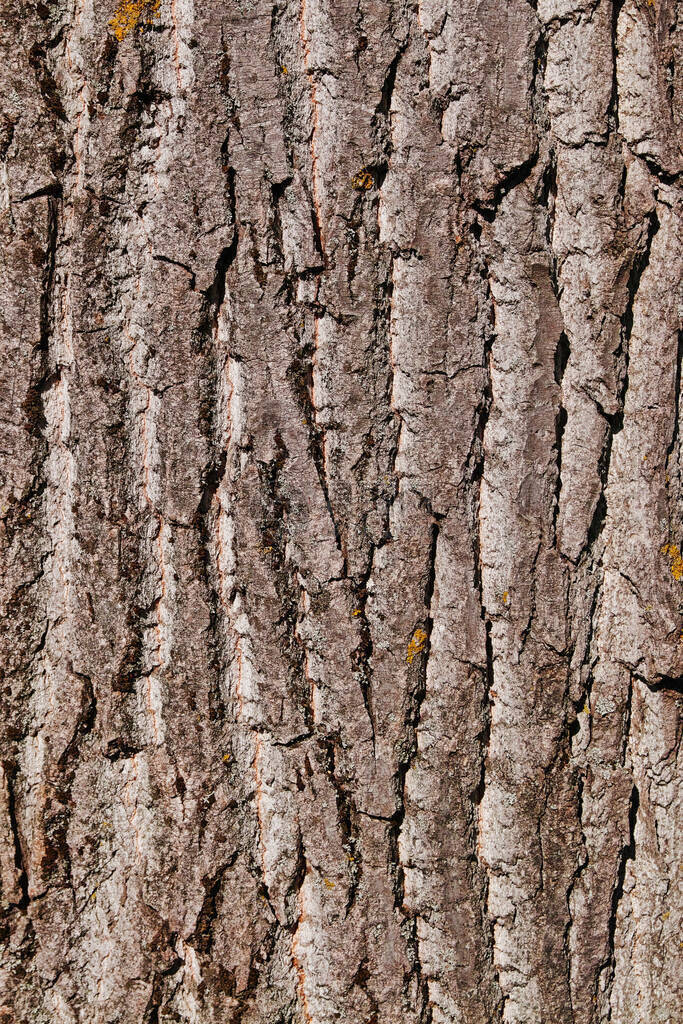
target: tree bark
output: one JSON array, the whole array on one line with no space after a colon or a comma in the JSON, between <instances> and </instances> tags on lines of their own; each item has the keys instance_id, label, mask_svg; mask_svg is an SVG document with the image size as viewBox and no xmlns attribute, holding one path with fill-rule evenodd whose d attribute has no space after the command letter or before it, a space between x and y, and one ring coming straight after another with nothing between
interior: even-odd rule
<instances>
[{"instance_id":1,"label":"tree bark","mask_svg":"<svg viewBox=\"0 0 683 1024\"><path fill-rule=\"evenodd\" d=\"M681 25L674 0L545 0L120 0L2 0L0 489L2 738L0 742L0 1021L4 1024L668 1024L680 1019L682 589L681 416Z\"/></svg>"}]
</instances>

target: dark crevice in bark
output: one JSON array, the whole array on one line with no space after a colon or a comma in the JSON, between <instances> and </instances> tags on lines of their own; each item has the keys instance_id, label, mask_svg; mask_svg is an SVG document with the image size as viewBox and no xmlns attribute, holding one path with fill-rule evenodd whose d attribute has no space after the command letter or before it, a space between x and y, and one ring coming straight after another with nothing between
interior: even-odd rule
<instances>
[{"instance_id":1,"label":"dark crevice in bark","mask_svg":"<svg viewBox=\"0 0 683 1024\"><path fill-rule=\"evenodd\" d=\"M41 198L58 199L62 199L62 186L58 183L53 183L40 188L31 193L14 200L17 203L23 203L35 200Z\"/></svg>"},{"instance_id":2,"label":"dark crevice in bark","mask_svg":"<svg viewBox=\"0 0 683 1024\"><path fill-rule=\"evenodd\" d=\"M284 266L284 244L280 211L280 202L285 197L287 188L291 185L293 178L290 176L281 181L271 183L272 234L274 237L274 254L280 267Z\"/></svg>"},{"instance_id":3,"label":"dark crevice in bark","mask_svg":"<svg viewBox=\"0 0 683 1024\"><path fill-rule=\"evenodd\" d=\"M225 872L238 860L236 851L227 861L210 876L206 876L202 879L205 895L194 929L187 941L198 953L207 956L211 953L213 942L213 931L217 915L217 903Z\"/></svg>"},{"instance_id":4,"label":"dark crevice in bark","mask_svg":"<svg viewBox=\"0 0 683 1024\"><path fill-rule=\"evenodd\" d=\"M284 930L291 934L295 933L299 925L299 914L297 904L307 872L307 861L301 832L297 829L296 846L296 865L285 894L286 919L283 925ZM297 769L297 776L296 783L298 791L303 791L305 786Z\"/></svg>"},{"instance_id":5,"label":"dark crevice in bark","mask_svg":"<svg viewBox=\"0 0 683 1024\"><path fill-rule=\"evenodd\" d=\"M594 678L593 674L594 656L591 649L595 630L595 619L601 593L601 580L599 580L593 592L588 618L588 630L585 645L585 652L582 661L582 667L587 667L585 688L583 692L575 703L577 709L585 708L590 711ZM592 734L591 714L587 718L587 725L589 732L589 742Z\"/></svg>"},{"instance_id":6,"label":"dark crevice in bark","mask_svg":"<svg viewBox=\"0 0 683 1024\"><path fill-rule=\"evenodd\" d=\"M630 795L628 822L629 834L628 843L622 847L618 867L616 883L613 889L607 939L609 952L607 958L600 967L597 973L595 994L597 997L597 987L601 975L604 970L608 970L608 979L605 987L609 987L613 979L615 963L615 939L619 907L624 894L624 884L628 862L634 860L636 855L635 832L640 800L638 787L634 784Z\"/></svg>"},{"instance_id":7,"label":"dark crevice in bark","mask_svg":"<svg viewBox=\"0 0 683 1024\"><path fill-rule=\"evenodd\" d=\"M427 619L427 627L428 636L430 637L433 623L432 612L432 600L434 592L436 575L436 561L437 547L440 529L438 518L432 525L430 549L429 552L428 573L425 587L424 602L428 612ZM429 651L426 647L425 663L425 667L427 663Z\"/></svg>"},{"instance_id":8,"label":"dark crevice in bark","mask_svg":"<svg viewBox=\"0 0 683 1024\"><path fill-rule=\"evenodd\" d=\"M18 765L12 761L3 761L2 764L5 775L7 786L8 812L9 825L14 845L14 864L18 877L18 885L21 892L21 898L16 906L22 911L26 910L29 904L28 879L25 867L20 832L17 819L15 788L15 782L18 772Z\"/></svg>"},{"instance_id":9,"label":"dark crevice in bark","mask_svg":"<svg viewBox=\"0 0 683 1024\"><path fill-rule=\"evenodd\" d=\"M353 615L358 621L360 628L359 644L351 653L351 663L362 693L364 706L370 723L374 757L375 749L375 726L372 705L372 660L373 646L371 630L366 611L367 600L368 596L367 585L372 573L375 549L375 545L371 542L369 563L367 570L357 585L353 584L354 599L356 606L353 611Z\"/></svg>"},{"instance_id":10,"label":"dark crevice in bark","mask_svg":"<svg viewBox=\"0 0 683 1024\"><path fill-rule=\"evenodd\" d=\"M547 135L550 126L544 89L549 39L548 27L539 21L539 30L534 49L532 73L530 88L533 124L537 137L541 131Z\"/></svg>"},{"instance_id":11,"label":"dark crevice in bark","mask_svg":"<svg viewBox=\"0 0 683 1024\"><path fill-rule=\"evenodd\" d=\"M139 549L135 558L126 565L121 565L122 576L135 585L134 602L128 609L125 620L128 633L111 686L113 693L129 694L134 692L136 679L143 674L142 658L143 654L144 619L148 611L138 603L143 577L141 562L141 553ZM131 744L125 743L123 749L128 749Z\"/></svg>"},{"instance_id":12,"label":"dark crevice in bark","mask_svg":"<svg viewBox=\"0 0 683 1024\"><path fill-rule=\"evenodd\" d=\"M560 497L562 485L562 445L567 419L567 413L562 403L562 383L570 355L570 345L568 336L563 329L559 336L554 359L554 378L559 390L558 407L555 417L555 445L557 466L552 524L553 543L557 548L557 523L560 507ZM543 193L540 201L547 208L546 231L546 243L550 256L549 270L551 286L561 315L559 304L561 291L557 274L557 263L552 247L557 189L557 164L555 151L551 150L547 165L543 175Z\"/></svg>"},{"instance_id":13,"label":"dark crevice in bark","mask_svg":"<svg viewBox=\"0 0 683 1024\"><path fill-rule=\"evenodd\" d=\"M372 977L371 971L368 969L369 961L369 957L364 957L361 962L351 982L352 986L357 987L363 992L367 999L369 1004L369 1009L368 1014L365 1018L365 1024L379 1024L380 1016L380 1005L377 1001L368 984Z\"/></svg>"},{"instance_id":14,"label":"dark crevice in bark","mask_svg":"<svg viewBox=\"0 0 683 1024\"><path fill-rule=\"evenodd\" d=\"M276 454L268 463L257 462L262 494L262 511L260 527L263 548L268 554L272 571L272 579L280 604L280 617L273 623L280 648L289 665L288 678L288 688L290 695L303 713L306 730L313 731L313 714L310 702L310 690L305 671L306 646L297 633L301 588L296 579L297 568L287 556L288 523L290 512L290 503L282 487L282 473L290 455L279 429L275 429L273 437Z\"/></svg>"},{"instance_id":15,"label":"dark crevice in bark","mask_svg":"<svg viewBox=\"0 0 683 1024\"><path fill-rule=\"evenodd\" d=\"M538 543L534 555L530 571L531 583L531 605L527 621L521 631L520 638L520 645L518 655L520 659L525 649L527 642L531 635L531 631L536 617L537 609L537 580L536 569L543 545L543 537L539 534ZM536 638L531 637L532 641Z\"/></svg>"},{"instance_id":16,"label":"dark crevice in bark","mask_svg":"<svg viewBox=\"0 0 683 1024\"><path fill-rule=\"evenodd\" d=\"M559 338L555 353L554 368L554 376L556 384L561 387L567 365L570 355L570 346L568 338L566 334L562 332Z\"/></svg>"},{"instance_id":17,"label":"dark crevice in bark","mask_svg":"<svg viewBox=\"0 0 683 1024\"><path fill-rule=\"evenodd\" d=\"M20 562L33 545L41 553L39 565L29 580L25 579L5 597L3 612L7 626L34 619L42 626L37 641L30 639L19 660L9 659L11 670L0 666L0 681L4 682L6 696L3 715L8 721L2 738L5 744L3 766L7 784L7 815L20 898L14 905L21 912L26 911L30 900L28 879L17 812L17 794L23 781L17 761L7 756L19 747L35 729L29 712L32 690L35 683L34 664L43 654L53 622L34 594L45 577L45 568L52 551L42 551L38 532L44 529L42 500L48 485L46 465L49 452L45 398L51 389L61 382L61 368L55 365L51 349L54 326L54 289L59 227L61 189L56 185L32 193L25 200L47 198L46 248L41 254L43 265L39 309L39 337L29 364L31 377L21 407L24 423L17 407L15 414L18 428L22 424L28 437L23 442L32 455L26 488L8 508L3 508L0 520L5 527L0 542L8 569L19 552ZM54 867L66 850L63 843L55 849L46 833L44 865L47 869ZM13 695L15 680L19 684ZM10 208L9 223L13 227ZM28 631L27 639L35 635Z\"/></svg>"},{"instance_id":18,"label":"dark crevice in bark","mask_svg":"<svg viewBox=\"0 0 683 1024\"><path fill-rule=\"evenodd\" d=\"M363 224L361 200L357 199L354 203L353 208L347 222L346 233L345 231L348 251L347 272L347 280L350 297L353 299L353 292L351 286L355 277L358 260L360 230Z\"/></svg>"},{"instance_id":19,"label":"dark crevice in bark","mask_svg":"<svg viewBox=\"0 0 683 1024\"><path fill-rule=\"evenodd\" d=\"M372 171L377 189L381 189L384 182L393 151L393 142L391 130L391 109L397 73L400 62L407 48L410 38L409 34L405 41L397 50L386 71L381 89L380 99L375 109L375 114L373 118L373 126L384 158Z\"/></svg>"},{"instance_id":20,"label":"dark crevice in bark","mask_svg":"<svg viewBox=\"0 0 683 1024\"><path fill-rule=\"evenodd\" d=\"M223 639L221 632L221 600L211 559L212 525L215 519L215 530L218 529L217 515L212 517L211 512L215 497L220 487L226 471L227 452L221 451L218 465L209 465L204 474L202 497L195 516L196 525L199 532L198 553L200 569L204 577L208 597L209 613L209 634L211 638L212 685L209 690L209 715L211 719L224 720L226 712L221 690L222 665L220 652Z\"/></svg>"},{"instance_id":21,"label":"dark crevice in bark","mask_svg":"<svg viewBox=\"0 0 683 1024\"><path fill-rule=\"evenodd\" d=\"M354 906L363 874L363 855L358 828L356 824L358 813L355 802L350 792L336 774L336 753L342 744L340 738L336 733L326 736L320 736L317 741L322 754L323 765L335 791L337 819L347 857L347 870L349 881L349 887L344 916L348 917Z\"/></svg>"},{"instance_id":22,"label":"dark crevice in bark","mask_svg":"<svg viewBox=\"0 0 683 1024\"><path fill-rule=\"evenodd\" d=\"M486 381L477 411L476 438L479 446L472 446L468 463L472 457L471 490L473 501L471 530L473 559L473 583L479 598L480 616L484 626L484 658L480 715L481 725L478 736L480 765L478 782L471 796L472 806L472 827L476 862L481 872L481 901L480 908L483 945L491 971L494 1004L491 1009L491 1021L501 1021L506 998L501 992L499 972L493 961L494 954L493 922L489 909L489 895L490 877L488 867L479 854L480 833L479 810L485 794L491 736L492 702L495 657L491 618L484 602L483 573L481 542L481 494L486 464L486 430L494 402L492 373L493 347L496 340L495 325L495 314L488 263L479 243L482 232L480 224L472 223L471 230L475 245L479 252L479 272L486 286L486 297L489 307L488 333L484 343L483 362L486 369Z\"/></svg>"},{"instance_id":23,"label":"dark crevice in bark","mask_svg":"<svg viewBox=\"0 0 683 1024\"><path fill-rule=\"evenodd\" d=\"M667 448L665 462L665 480L668 496L671 501L671 495L669 490L670 478L670 464L678 446L680 433L680 410L681 376L683 360L683 329L678 334L676 365L674 380L673 415L673 427L671 440ZM670 519L674 518L670 512Z\"/></svg>"},{"instance_id":24,"label":"dark crevice in bark","mask_svg":"<svg viewBox=\"0 0 683 1024\"><path fill-rule=\"evenodd\" d=\"M619 16L624 5L624 0L613 0L612 7L611 41L612 47L612 87L607 109L608 132L612 133L619 131L619 125L617 59L618 48L617 41L617 27Z\"/></svg>"},{"instance_id":25,"label":"dark crevice in bark","mask_svg":"<svg viewBox=\"0 0 683 1024\"><path fill-rule=\"evenodd\" d=\"M298 401L309 429L309 453L313 462L335 537L336 545L343 562L342 577L347 578L347 559L338 523L334 513L329 491L326 470L325 449L325 427L318 426L313 383L313 368L315 356L314 345L306 344L296 353L287 370L287 377Z\"/></svg>"},{"instance_id":26,"label":"dark crevice in bark","mask_svg":"<svg viewBox=\"0 0 683 1024\"><path fill-rule=\"evenodd\" d=\"M321 228L313 192L309 187L307 182L303 179L302 184L302 188L307 198L310 212L312 230L314 238L316 251L319 255L323 269L326 269L328 265L328 259L323 244Z\"/></svg>"},{"instance_id":27,"label":"dark crevice in bark","mask_svg":"<svg viewBox=\"0 0 683 1024\"><path fill-rule=\"evenodd\" d=\"M481 753L480 766L480 777L477 787L472 795L473 804L478 807L481 803L485 792L487 760L490 743L491 725L491 693L494 683L494 660L493 645L491 633L492 625L490 621L485 620L485 645L486 663L483 678L482 713L482 729L479 735L479 740ZM482 617L485 617L485 612L482 606Z\"/></svg>"},{"instance_id":28,"label":"dark crevice in bark","mask_svg":"<svg viewBox=\"0 0 683 1024\"><path fill-rule=\"evenodd\" d=\"M190 278L189 286L191 290L195 290L196 277L194 272L191 267L181 262L160 254L156 254L152 257L154 261L177 267L187 273Z\"/></svg>"},{"instance_id":29,"label":"dark crevice in bark","mask_svg":"<svg viewBox=\"0 0 683 1024\"><path fill-rule=\"evenodd\" d=\"M411 974L404 981L404 989L407 994L411 977L415 978L422 1003L419 1013L420 1024L430 1024L432 1015L429 1004L427 980L422 976L416 918L408 913L404 907L405 891L404 872L399 852L399 840L406 813L405 783L407 774L412 765L418 751L417 738L422 704L426 695L426 679L433 623L431 608L436 576L436 560L440 526L438 521L433 521L424 592L425 620L416 625L410 642L418 641L414 656L411 660L411 672L414 676L413 688L408 694L408 703L406 713L403 746L400 754L397 778L397 809L391 820L388 832L390 860L393 880L395 906L404 916L407 948L412 967Z\"/></svg>"},{"instance_id":30,"label":"dark crevice in bark","mask_svg":"<svg viewBox=\"0 0 683 1024\"><path fill-rule=\"evenodd\" d=\"M158 952L170 953L173 949L168 965L162 969L155 970L152 977L152 990L142 1018L142 1024L159 1024L160 1019L159 1012L164 1002L164 997L168 998L170 994L166 988L165 980L178 974L185 961L174 951L177 941L177 933L170 930L168 922L164 920L159 933L155 937L155 947Z\"/></svg>"},{"instance_id":31,"label":"dark crevice in bark","mask_svg":"<svg viewBox=\"0 0 683 1024\"><path fill-rule=\"evenodd\" d=\"M514 189L528 180L537 165L539 154L537 148L530 157L504 177L494 188L492 198L485 200L476 200L472 205L474 210L488 223L494 223L501 201Z\"/></svg>"},{"instance_id":32,"label":"dark crevice in bark","mask_svg":"<svg viewBox=\"0 0 683 1024\"><path fill-rule=\"evenodd\" d=\"M237 862L238 852L234 851L223 865L210 876L205 876L202 881L205 891L205 897L193 932L185 941L197 951L205 967L218 971L220 990L238 1002L231 1021L236 1024L242 1020L244 1015L253 1005L253 1000L259 986L262 971L269 963L277 944L278 936L281 932L260 867L250 858L249 871L257 880L257 895L270 912L269 926L258 944L250 943L248 974L239 992L234 970L229 970L217 963L213 952L214 932L219 919L218 903L225 874ZM161 973L167 975L176 973L182 962L174 961L169 969ZM205 985L205 979L200 985L200 994Z\"/></svg>"},{"instance_id":33,"label":"dark crevice in bark","mask_svg":"<svg viewBox=\"0 0 683 1024\"><path fill-rule=\"evenodd\" d=\"M634 676L630 672L628 690L626 697L626 702L622 717L622 737L621 764L626 765L632 718L633 684Z\"/></svg>"},{"instance_id":34,"label":"dark crevice in bark","mask_svg":"<svg viewBox=\"0 0 683 1024\"><path fill-rule=\"evenodd\" d=\"M387 70L382 84L380 100L376 107L376 113L388 118L390 113L398 66L408 44L407 40L396 52ZM390 147L386 152L388 157L391 154Z\"/></svg>"},{"instance_id":35,"label":"dark crevice in bark","mask_svg":"<svg viewBox=\"0 0 683 1024\"><path fill-rule=\"evenodd\" d=\"M396 473L396 461L398 456L403 420L400 414L393 409L392 400L395 370L392 355L391 325L394 284L394 257L391 253L384 277L378 281L375 295L374 314L374 330L377 350L383 353L383 361L379 375L384 378L385 387L381 397L382 406L386 411L386 418L383 424L385 433L389 435L386 469L390 489L385 490L383 498L384 507L382 536L377 544L378 549L391 540L391 517L393 506L399 492L399 480Z\"/></svg>"},{"instance_id":36,"label":"dark crevice in bark","mask_svg":"<svg viewBox=\"0 0 683 1024\"><path fill-rule=\"evenodd\" d=\"M577 820L581 831L580 848L578 852L577 865L569 882L566 895L567 913L567 920L563 937L563 949L568 972L568 989L571 1001L571 966L572 958L570 942L572 929L574 925L571 907L572 894L578 882L588 865L589 861L586 846L586 839L583 827L583 794L585 782L582 774L578 774L576 782L577 786Z\"/></svg>"},{"instance_id":37,"label":"dark crevice in bark","mask_svg":"<svg viewBox=\"0 0 683 1024\"><path fill-rule=\"evenodd\" d=\"M204 521L212 506L215 497L225 475L227 459L227 453L224 449L219 455L217 464L212 464L207 467L203 475L203 491L197 510L197 518L202 536L202 540L208 543L208 535Z\"/></svg>"},{"instance_id":38,"label":"dark crevice in bark","mask_svg":"<svg viewBox=\"0 0 683 1024\"><path fill-rule=\"evenodd\" d=\"M238 993L236 989L236 983L234 979L229 990L239 1004L230 1024L241 1024L248 1013L253 1020L254 1001L260 986L262 974L269 964L277 947L279 928L276 922L267 933L259 945L251 951L248 976L245 988Z\"/></svg>"},{"instance_id":39,"label":"dark crevice in bark","mask_svg":"<svg viewBox=\"0 0 683 1024\"><path fill-rule=\"evenodd\" d=\"M486 284L486 296L491 309L490 331L484 345L483 361L487 371L486 381L476 413L477 417L475 435L477 445L472 446L470 457L474 456L470 483L474 506L471 529L473 561L473 584L479 599L480 615L485 631L485 650L484 683L481 708L482 730L480 737L480 779L472 798L474 804L478 806L483 798L485 787L486 762L490 740L491 708L491 692L494 676L493 667L494 657L491 631L492 627L484 601L481 543L481 489L485 468L485 439L486 429L493 404L492 376L491 372L492 348L495 339L492 300L488 271L485 262L481 268L481 275Z\"/></svg>"},{"instance_id":40,"label":"dark crevice in bark","mask_svg":"<svg viewBox=\"0 0 683 1024\"><path fill-rule=\"evenodd\" d=\"M616 354L616 359L623 358L624 367L622 381L617 397L618 412L613 416L606 416L613 435L622 430L625 401L628 388L629 344L633 325L634 305L638 292L642 275L649 264L650 253L653 239L659 229L659 222L656 212L652 212L648 218L642 249L635 257L632 264L627 287L627 303L621 318L621 335L620 344Z\"/></svg>"},{"instance_id":41,"label":"dark crevice in bark","mask_svg":"<svg viewBox=\"0 0 683 1024\"><path fill-rule=\"evenodd\" d=\"M673 677L665 675L659 675L655 681L649 680L641 676L637 676L651 691L656 692L663 691L672 695L683 696L683 676Z\"/></svg>"},{"instance_id":42,"label":"dark crevice in bark","mask_svg":"<svg viewBox=\"0 0 683 1024\"><path fill-rule=\"evenodd\" d=\"M63 770L72 761L78 757L80 745L84 736L90 733L94 730L97 714L97 702L91 677L74 669L73 662L69 660L68 666L70 674L82 683L81 703L72 737L57 762L58 767Z\"/></svg>"},{"instance_id":43,"label":"dark crevice in bark","mask_svg":"<svg viewBox=\"0 0 683 1024\"><path fill-rule=\"evenodd\" d=\"M481 487L485 465L485 434L493 403L493 395L491 365L492 361L492 349L495 338L495 319L488 267L485 261L480 257L479 273L486 287L486 299L490 312L487 335L484 340L482 356L482 364L486 371L486 381L481 393L475 413L476 425L467 463L472 466L469 481L472 495L476 495L473 517L476 521L476 528L472 527L472 538L474 561L474 585L478 592L482 606L482 618L486 617L483 602L481 563L480 526ZM478 241L481 234L480 225L472 225L473 234ZM480 228L478 234L474 232L474 227Z\"/></svg>"},{"instance_id":44,"label":"dark crevice in bark","mask_svg":"<svg viewBox=\"0 0 683 1024\"><path fill-rule=\"evenodd\" d=\"M40 304L40 335L39 350L46 357L50 347L50 341L54 327L52 310L53 302L57 247L59 227L60 200L50 193L47 202L48 219L47 236L47 243ZM44 370L43 375L35 387L36 395L42 395L61 380L61 367L50 368L44 360L43 366ZM46 422L44 414L36 402L35 412L40 420L34 425L44 429Z\"/></svg>"},{"instance_id":45,"label":"dark crevice in bark","mask_svg":"<svg viewBox=\"0 0 683 1024\"><path fill-rule=\"evenodd\" d=\"M557 523L560 507L560 500L562 485L562 447L567 418L567 412L560 400L555 419L555 446L557 466L554 499L552 528L553 542L557 547ZM564 331L560 336L555 356L555 377L557 384L561 388L562 380L569 356L569 343Z\"/></svg>"},{"instance_id":46,"label":"dark crevice in bark","mask_svg":"<svg viewBox=\"0 0 683 1024\"><path fill-rule=\"evenodd\" d=\"M46 490L45 462L48 452L48 443L45 433L47 422L45 411L45 396L50 390L61 382L62 367L51 365L50 347L54 326L53 306L55 273L59 226L60 201L50 194L47 201L47 219L46 246L40 298L39 341L35 347L36 379L28 385L21 407L23 413L25 429L35 444L34 469L26 490L14 504L0 516L0 521L4 522L8 546L12 545L18 530L32 526L39 501ZM42 577L44 567L41 563L41 570L36 578L35 583ZM19 587L12 599L19 594Z\"/></svg>"},{"instance_id":47,"label":"dark crevice in bark","mask_svg":"<svg viewBox=\"0 0 683 1024\"><path fill-rule=\"evenodd\" d=\"M594 550L603 530L607 513L607 505L605 495L611 451L612 436L609 432L598 461L598 474L600 481L600 494L594 510L587 534L587 541L583 553L585 557L590 557L590 553Z\"/></svg>"},{"instance_id":48,"label":"dark crevice in bark","mask_svg":"<svg viewBox=\"0 0 683 1024\"><path fill-rule=\"evenodd\" d=\"M210 457L201 474L201 497L194 515L193 525L198 532L198 563L206 588L209 610L209 634L211 641L212 680L209 690L209 718L224 721L225 709L221 688L221 646L224 639L222 627L222 607L217 580L219 573L215 537L218 527L218 515L213 512L216 497L225 476L227 465L227 454L219 420L221 383L219 376L226 371L218 349L219 320L225 297L228 273L237 258L238 235L234 169L227 165L228 143L226 138L221 150L224 161L233 232L230 244L222 249L216 261L212 283L204 292L204 308L194 347L199 356L207 354L207 371L202 380L205 392L200 401L200 430L207 436L210 446ZM194 288L194 274L190 284Z\"/></svg>"},{"instance_id":49,"label":"dark crevice in bark","mask_svg":"<svg viewBox=\"0 0 683 1024\"><path fill-rule=\"evenodd\" d=\"M272 745L276 747L289 748L295 748L313 737L314 733L313 731L307 731L288 740L272 740Z\"/></svg>"},{"instance_id":50,"label":"dark crevice in bark","mask_svg":"<svg viewBox=\"0 0 683 1024\"><path fill-rule=\"evenodd\" d=\"M598 471L601 483L601 490L589 529L584 555L589 554L594 548L602 533L607 513L605 493L610 467L613 438L623 427L624 411L628 386L629 345L633 323L633 311L642 275L648 265L652 241L659 228L659 222L655 212L648 217L645 237L642 249L633 260L627 287L627 303L621 318L621 332L620 343L614 358L623 360L623 369L621 382L617 395L617 412L612 415L602 413L607 423L607 434L598 464Z\"/></svg>"},{"instance_id":51,"label":"dark crevice in bark","mask_svg":"<svg viewBox=\"0 0 683 1024\"><path fill-rule=\"evenodd\" d=\"M237 253L238 237L237 225L235 229L231 244L222 250L217 260L214 275L214 280L208 289L203 292L213 312L213 320L215 325L224 300L226 287L226 280L227 272L234 262Z\"/></svg>"},{"instance_id":52,"label":"dark crevice in bark","mask_svg":"<svg viewBox=\"0 0 683 1024\"><path fill-rule=\"evenodd\" d=\"M539 200L542 206L547 210L545 234L546 245L550 256L550 279L554 294L559 303L561 290L558 282L557 271L557 262L553 249L553 239L555 224L555 214L557 195L557 156L555 150L551 148L541 180L542 191Z\"/></svg>"}]
</instances>

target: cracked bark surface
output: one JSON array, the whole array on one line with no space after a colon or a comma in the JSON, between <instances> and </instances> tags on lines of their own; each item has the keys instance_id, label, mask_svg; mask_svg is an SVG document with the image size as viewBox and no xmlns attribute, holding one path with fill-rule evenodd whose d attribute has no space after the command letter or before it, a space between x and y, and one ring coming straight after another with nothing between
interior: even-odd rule
<instances>
[{"instance_id":1,"label":"cracked bark surface","mask_svg":"<svg viewBox=\"0 0 683 1024\"><path fill-rule=\"evenodd\" d=\"M48 0L17 5L1 0L0 129L2 269L0 400L1 689L0 790L0 1023L12 1024L671 1024L680 1019L682 599L681 406L681 50L683 35L674 0L394 0L121 0Z\"/></svg>"}]
</instances>

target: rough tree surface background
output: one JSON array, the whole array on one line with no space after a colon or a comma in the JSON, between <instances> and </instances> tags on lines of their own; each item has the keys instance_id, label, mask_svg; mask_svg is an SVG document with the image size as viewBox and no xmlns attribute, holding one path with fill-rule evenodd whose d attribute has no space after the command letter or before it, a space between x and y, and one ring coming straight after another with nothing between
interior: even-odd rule
<instances>
[{"instance_id":1,"label":"rough tree surface background","mask_svg":"<svg viewBox=\"0 0 683 1024\"><path fill-rule=\"evenodd\" d=\"M201 0L1 0L0 120L2 268L0 403L2 594L0 794L0 1021L4 1024L670 1024L680 1019L680 790L683 558L681 554L681 84L675 0Z\"/></svg>"}]
</instances>

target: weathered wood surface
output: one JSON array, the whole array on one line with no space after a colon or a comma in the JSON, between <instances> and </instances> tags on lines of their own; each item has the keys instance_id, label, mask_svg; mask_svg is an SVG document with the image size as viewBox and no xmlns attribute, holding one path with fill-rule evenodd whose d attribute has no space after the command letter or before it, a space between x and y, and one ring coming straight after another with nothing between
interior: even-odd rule
<instances>
[{"instance_id":1,"label":"weathered wood surface","mask_svg":"<svg viewBox=\"0 0 683 1024\"><path fill-rule=\"evenodd\" d=\"M122 0L1 1L0 121L2 268L0 399L1 686L0 799L0 1021L4 1024L669 1024L680 1020L681 836L680 792L681 618L681 40L675 0L355 0Z\"/></svg>"}]
</instances>

